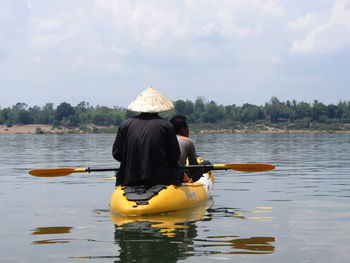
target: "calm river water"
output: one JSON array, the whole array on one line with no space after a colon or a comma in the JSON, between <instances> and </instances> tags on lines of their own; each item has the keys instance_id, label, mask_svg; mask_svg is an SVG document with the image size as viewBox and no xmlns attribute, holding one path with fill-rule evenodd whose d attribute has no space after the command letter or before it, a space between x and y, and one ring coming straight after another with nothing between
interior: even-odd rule
<instances>
[{"instance_id":1,"label":"calm river water","mask_svg":"<svg viewBox=\"0 0 350 263\"><path fill-rule=\"evenodd\" d=\"M233 262L318 262L349 262L350 248L350 135L346 134L192 134L198 153L205 159L215 163L264 162L276 165L276 169L268 172L250 173L231 171L215 171L216 179L210 202L204 206L188 211L140 219L128 219L110 215L108 208L109 199L114 187L114 181L98 179L114 175L106 172L73 174L64 177L40 178L28 175L29 170L38 168L75 167L111 168L120 166L112 158L111 151L114 135L101 134L97 135L0 135L0 237L0 262L179 262Z\"/></svg>"}]
</instances>

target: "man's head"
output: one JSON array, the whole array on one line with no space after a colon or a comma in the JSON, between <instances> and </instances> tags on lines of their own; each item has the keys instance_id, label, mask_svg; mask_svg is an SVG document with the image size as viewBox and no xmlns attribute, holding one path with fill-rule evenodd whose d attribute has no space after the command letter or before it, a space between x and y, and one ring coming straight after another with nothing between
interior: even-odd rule
<instances>
[{"instance_id":1,"label":"man's head","mask_svg":"<svg viewBox=\"0 0 350 263\"><path fill-rule=\"evenodd\" d=\"M177 115L178 116L174 116L170 121L173 125L175 129L176 133L182 136L188 137L189 135L189 130L187 120L187 118L183 116Z\"/></svg>"}]
</instances>

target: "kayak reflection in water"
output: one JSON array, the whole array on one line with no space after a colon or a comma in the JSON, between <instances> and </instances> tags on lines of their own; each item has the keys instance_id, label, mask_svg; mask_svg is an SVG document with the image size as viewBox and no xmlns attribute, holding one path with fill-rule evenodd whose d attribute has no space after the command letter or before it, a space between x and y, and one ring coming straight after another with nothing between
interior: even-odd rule
<instances>
[{"instance_id":1,"label":"kayak reflection in water","mask_svg":"<svg viewBox=\"0 0 350 263\"><path fill-rule=\"evenodd\" d=\"M229 233L227 235L219 236L208 235L205 233L200 233L197 228L197 222L202 221L210 221L216 218L217 216L222 217L222 209L210 209L213 204L212 198L207 203L195 208L162 214L145 216L133 216L125 217L114 213L110 213L111 220L115 225L115 230L114 234L115 242L119 247L119 256L120 262L164 262L166 257L166 262L175 262L193 257L208 256L220 258L221 255L248 254L271 254L275 252L274 237L263 236L243 237ZM235 213L230 213L232 217L236 218ZM230 208L231 212L233 211L240 212Z\"/></svg>"},{"instance_id":2,"label":"kayak reflection in water","mask_svg":"<svg viewBox=\"0 0 350 263\"><path fill-rule=\"evenodd\" d=\"M171 237L162 234L152 222L143 221L141 222L136 222L125 225L121 230L116 227L115 234L115 243L119 245L120 249L119 258L121 262L176 262L180 259L186 259L191 255L194 249L193 244L193 240L197 235L196 227L194 223L183 223L183 229L177 229L175 235Z\"/></svg>"},{"instance_id":3,"label":"kayak reflection in water","mask_svg":"<svg viewBox=\"0 0 350 263\"><path fill-rule=\"evenodd\" d=\"M191 256L194 250L194 240L198 235L195 222L202 220L206 213L206 209L214 203L210 200L195 208L167 213L145 216L131 216L127 217L110 212L111 221L115 224L115 243L119 245L120 249L119 258L121 262L164 262L166 257L166 262L176 262L180 259L185 259Z\"/></svg>"}]
</instances>

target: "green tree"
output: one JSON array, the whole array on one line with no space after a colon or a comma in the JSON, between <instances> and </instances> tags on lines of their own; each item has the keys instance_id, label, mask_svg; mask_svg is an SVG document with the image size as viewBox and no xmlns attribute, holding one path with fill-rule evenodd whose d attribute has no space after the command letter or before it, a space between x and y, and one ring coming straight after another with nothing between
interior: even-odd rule
<instances>
[{"instance_id":1,"label":"green tree","mask_svg":"<svg viewBox=\"0 0 350 263\"><path fill-rule=\"evenodd\" d=\"M90 104L87 102L83 101L78 104L77 105L75 108L76 108L76 112L79 113L84 113L90 110L91 108L90 109Z\"/></svg>"},{"instance_id":2,"label":"green tree","mask_svg":"<svg viewBox=\"0 0 350 263\"><path fill-rule=\"evenodd\" d=\"M26 110L23 109L18 111L17 116L16 123L21 124L28 124L32 123L32 118L30 113Z\"/></svg>"},{"instance_id":3,"label":"green tree","mask_svg":"<svg viewBox=\"0 0 350 263\"><path fill-rule=\"evenodd\" d=\"M174 102L174 106L175 112L176 115L180 115L188 117L188 118L193 114L194 110L194 105L192 101L188 100L184 101L182 100L178 100Z\"/></svg>"},{"instance_id":4,"label":"green tree","mask_svg":"<svg viewBox=\"0 0 350 263\"><path fill-rule=\"evenodd\" d=\"M28 106L27 104L22 102L18 102L17 104L12 107L12 110L16 112L17 110L17 112L21 110L25 110L29 107Z\"/></svg>"},{"instance_id":5,"label":"green tree","mask_svg":"<svg viewBox=\"0 0 350 263\"><path fill-rule=\"evenodd\" d=\"M59 122L60 121L64 118L68 118L69 116L74 114L75 113L75 109L71 106L71 104L64 102L63 102L57 107L56 114L56 118Z\"/></svg>"},{"instance_id":6,"label":"green tree","mask_svg":"<svg viewBox=\"0 0 350 263\"><path fill-rule=\"evenodd\" d=\"M241 107L240 120L240 121L245 122L252 122L258 120L260 120L264 118L264 114L262 109L260 107L253 105L249 104L245 104Z\"/></svg>"},{"instance_id":7,"label":"green tree","mask_svg":"<svg viewBox=\"0 0 350 263\"><path fill-rule=\"evenodd\" d=\"M103 126L104 125L106 124L106 115L101 112L99 112L95 114L92 121L93 121L94 124Z\"/></svg>"},{"instance_id":8,"label":"green tree","mask_svg":"<svg viewBox=\"0 0 350 263\"><path fill-rule=\"evenodd\" d=\"M55 119L55 111L53 105L53 103L46 103L42 108L41 112L38 113L38 118L40 121L33 120L37 123L50 124L52 124L54 119Z\"/></svg>"},{"instance_id":9,"label":"green tree","mask_svg":"<svg viewBox=\"0 0 350 263\"><path fill-rule=\"evenodd\" d=\"M265 104L265 108L264 108L266 116L270 119L271 122L274 123L278 122L279 119L282 118L283 113L282 115L283 108L282 110L283 105L279 100L277 97L273 96L272 98L271 96L270 102Z\"/></svg>"},{"instance_id":10,"label":"green tree","mask_svg":"<svg viewBox=\"0 0 350 263\"><path fill-rule=\"evenodd\" d=\"M42 110L44 112L47 114L53 114L54 112L54 110L53 103L46 103Z\"/></svg>"},{"instance_id":11,"label":"green tree","mask_svg":"<svg viewBox=\"0 0 350 263\"><path fill-rule=\"evenodd\" d=\"M69 115L69 116L67 120L67 124L66 125L70 127L78 127L80 125L79 116L78 114L73 114Z\"/></svg>"},{"instance_id":12,"label":"green tree","mask_svg":"<svg viewBox=\"0 0 350 263\"><path fill-rule=\"evenodd\" d=\"M204 100L206 100L202 97L198 97L195 102L194 105L194 109L193 113L189 117L189 122L192 123L200 123L201 121L202 116L205 114L205 107Z\"/></svg>"},{"instance_id":13,"label":"green tree","mask_svg":"<svg viewBox=\"0 0 350 263\"><path fill-rule=\"evenodd\" d=\"M229 121L238 121L240 117L240 108L233 104L234 105L229 105L224 107L225 113L225 119Z\"/></svg>"},{"instance_id":14,"label":"green tree","mask_svg":"<svg viewBox=\"0 0 350 263\"><path fill-rule=\"evenodd\" d=\"M332 104L331 104L327 106L327 116L330 118L336 118L338 117L337 114L338 116L337 111L337 106L336 106Z\"/></svg>"},{"instance_id":15,"label":"green tree","mask_svg":"<svg viewBox=\"0 0 350 263\"><path fill-rule=\"evenodd\" d=\"M188 100L187 99L185 103L186 103L185 109L186 115L187 116L191 116L193 114L194 110L194 105L192 101Z\"/></svg>"},{"instance_id":16,"label":"green tree","mask_svg":"<svg viewBox=\"0 0 350 263\"><path fill-rule=\"evenodd\" d=\"M12 126L14 124L15 120L15 115L13 111L9 108L6 108L1 111L2 114L1 115L2 123L8 126Z\"/></svg>"},{"instance_id":17,"label":"green tree","mask_svg":"<svg viewBox=\"0 0 350 263\"><path fill-rule=\"evenodd\" d=\"M200 114L200 119L205 123L215 123L219 122L223 119L224 115L224 107L220 105L219 107L214 101L212 101L206 105L205 110L204 112Z\"/></svg>"},{"instance_id":18,"label":"green tree","mask_svg":"<svg viewBox=\"0 0 350 263\"><path fill-rule=\"evenodd\" d=\"M177 100L176 102L175 100L174 106L176 115L181 115L186 116L186 102L182 100Z\"/></svg>"},{"instance_id":19,"label":"green tree","mask_svg":"<svg viewBox=\"0 0 350 263\"><path fill-rule=\"evenodd\" d=\"M301 102L297 104L296 109L296 118L301 119L303 119L307 117L311 118L311 108L310 104L303 102Z\"/></svg>"},{"instance_id":20,"label":"green tree","mask_svg":"<svg viewBox=\"0 0 350 263\"><path fill-rule=\"evenodd\" d=\"M323 121L327 115L327 107L322 103L320 103L316 100L315 99L312 109L312 119L315 121L320 121L325 122Z\"/></svg>"},{"instance_id":21,"label":"green tree","mask_svg":"<svg viewBox=\"0 0 350 263\"><path fill-rule=\"evenodd\" d=\"M110 125L119 126L124 120L125 119L124 114L121 110L115 109L110 112L109 112L107 116L108 124Z\"/></svg>"}]
</instances>

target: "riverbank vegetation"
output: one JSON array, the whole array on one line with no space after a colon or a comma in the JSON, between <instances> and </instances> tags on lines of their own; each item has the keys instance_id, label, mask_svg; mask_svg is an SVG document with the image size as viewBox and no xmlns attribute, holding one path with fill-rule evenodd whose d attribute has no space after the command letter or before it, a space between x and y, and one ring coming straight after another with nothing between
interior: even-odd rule
<instances>
[{"instance_id":1,"label":"riverbank vegetation","mask_svg":"<svg viewBox=\"0 0 350 263\"><path fill-rule=\"evenodd\" d=\"M175 115L183 115L187 117L193 131L222 131L231 132L239 130L244 130L254 132L263 132L269 129L292 130L306 130L313 131L317 130L328 131L350 131L350 102L341 101L336 105L332 104L326 105L316 100L312 103L292 101L281 102L277 97L273 97L262 106L253 105L248 103L241 106L231 105L219 105L213 101L208 101L199 96L195 101L187 100L180 100L174 101L175 109L160 115L168 119ZM84 101L74 106L66 102L62 102L55 108L52 103L48 103L42 107L36 106L29 106L25 103L18 103L12 107L0 108L0 125L5 125L9 127L16 125L41 124L52 125L53 128L58 129L65 127L77 129L81 132L85 133L94 132L115 132L117 127L127 118L136 114L121 107L92 106L87 102ZM91 128L91 125L101 127L98 129Z\"/></svg>"}]
</instances>

